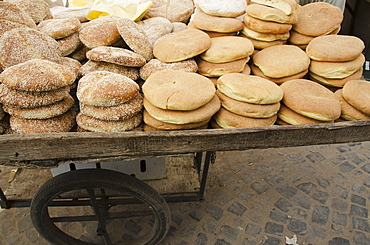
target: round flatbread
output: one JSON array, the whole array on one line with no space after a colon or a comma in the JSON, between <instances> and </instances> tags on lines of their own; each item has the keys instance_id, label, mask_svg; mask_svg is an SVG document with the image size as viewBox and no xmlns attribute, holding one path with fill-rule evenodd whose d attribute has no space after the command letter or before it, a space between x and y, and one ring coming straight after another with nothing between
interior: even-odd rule
<instances>
[{"instance_id":1,"label":"round flatbread","mask_svg":"<svg viewBox=\"0 0 370 245\"><path fill-rule=\"evenodd\" d=\"M142 87L142 90L146 99L155 106L163 109L172 110L194 110L208 103L215 95L215 88L213 83L207 78L199 74L175 70L162 70L164 71L159 71L151 75L145 82Z\"/></svg>"},{"instance_id":2,"label":"round flatbread","mask_svg":"<svg viewBox=\"0 0 370 245\"><path fill-rule=\"evenodd\" d=\"M92 49L86 53L86 57L91 60L97 61L101 61L105 62L112 63L119 65L131 67L139 67L143 66L146 62L145 58L143 56L132 51L127 49L116 47L105 46L102 46Z\"/></svg>"},{"instance_id":3,"label":"round flatbread","mask_svg":"<svg viewBox=\"0 0 370 245\"><path fill-rule=\"evenodd\" d=\"M369 81L361 80L351 80L346 83L343 87L342 94L343 97L347 102L358 110L367 115L370 116L370 83Z\"/></svg>"},{"instance_id":4,"label":"round flatbread","mask_svg":"<svg viewBox=\"0 0 370 245\"><path fill-rule=\"evenodd\" d=\"M340 100L341 106L341 118L349 121L362 120L370 120L370 115L367 115L363 113L354 107L345 100L342 95L343 89L338 89L338 90L334 92L335 96Z\"/></svg>"}]
</instances>

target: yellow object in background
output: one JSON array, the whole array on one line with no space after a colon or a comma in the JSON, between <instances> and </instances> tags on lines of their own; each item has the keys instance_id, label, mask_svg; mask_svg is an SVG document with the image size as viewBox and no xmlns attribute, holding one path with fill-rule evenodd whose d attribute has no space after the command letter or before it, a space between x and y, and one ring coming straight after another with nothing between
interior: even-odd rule
<instances>
[{"instance_id":1,"label":"yellow object in background","mask_svg":"<svg viewBox=\"0 0 370 245\"><path fill-rule=\"evenodd\" d=\"M123 18L128 18L134 21L138 21L142 19L152 4L153 3L150 1L141 4L140 0L70 0L70 7L81 7L85 6L91 8L87 16L87 19L92 20L103 16L112 15L117 16Z\"/></svg>"}]
</instances>

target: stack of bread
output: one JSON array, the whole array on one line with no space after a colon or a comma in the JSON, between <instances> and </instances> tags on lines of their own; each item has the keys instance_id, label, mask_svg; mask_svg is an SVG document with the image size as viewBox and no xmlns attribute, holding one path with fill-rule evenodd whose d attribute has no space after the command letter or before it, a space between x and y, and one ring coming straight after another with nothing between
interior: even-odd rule
<instances>
[{"instance_id":1,"label":"stack of bread","mask_svg":"<svg viewBox=\"0 0 370 245\"><path fill-rule=\"evenodd\" d=\"M213 128L242 128L249 127L268 126L274 124L277 118L277 113L280 107L280 102L283 96L283 91L278 85L266 79L257 76L241 74L242 73L231 73L221 76L217 81L217 91L216 93L220 100L222 106L220 110L213 116L212 125Z\"/></svg>"},{"instance_id":2,"label":"stack of bread","mask_svg":"<svg viewBox=\"0 0 370 245\"><path fill-rule=\"evenodd\" d=\"M296 11L298 3L294 0L280 0L276 1L260 0L252 0L250 4L246 8L246 14L244 17L244 25L240 35L251 40L256 50L260 50L271 46L285 44L290 35L290 30L292 29L292 25L297 22L297 16Z\"/></svg>"},{"instance_id":3,"label":"stack of bread","mask_svg":"<svg viewBox=\"0 0 370 245\"><path fill-rule=\"evenodd\" d=\"M340 89L336 90L334 94L337 96L341 103L341 119L346 121L365 120L370 120L370 96L369 98L370 92L370 82L365 80L350 80Z\"/></svg>"},{"instance_id":4,"label":"stack of bread","mask_svg":"<svg viewBox=\"0 0 370 245\"><path fill-rule=\"evenodd\" d=\"M204 52L197 57L198 73L204 76L211 77L219 77L225 74L232 73L237 73L241 72L245 74L250 74L250 68L247 62L249 61L254 49L252 42L247 39L241 37L235 36L223 36L221 37L215 37L211 38L211 44L209 48Z\"/></svg>"},{"instance_id":5,"label":"stack of bread","mask_svg":"<svg viewBox=\"0 0 370 245\"><path fill-rule=\"evenodd\" d=\"M50 19L41 21L38 25L38 30L46 34L55 39L59 43L61 50L61 56L67 56L74 52L80 45L79 33L78 32L81 26L81 23L79 19L75 17L71 17L64 19Z\"/></svg>"},{"instance_id":6,"label":"stack of bread","mask_svg":"<svg viewBox=\"0 0 370 245\"><path fill-rule=\"evenodd\" d=\"M195 9L191 19L188 25L189 28L193 28L201 30L207 33L210 37L225 36L232 36L237 35L239 31L243 28L242 16L245 12L246 4L246 0L236 0L228 1L218 0L214 1L202 0L196 0L195 3Z\"/></svg>"},{"instance_id":7,"label":"stack of bread","mask_svg":"<svg viewBox=\"0 0 370 245\"><path fill-rule=\"evenodd\" d=\"M81 78L78 85L76 94L80 105L80 111L76 118L78 126L85 131L104 132L122 132L132 130L140 125L142 121L142 96L139 91L139 87L137 83L125 76L116 73L105 71L96 71L89 73Z\"/></svg>"},{"instance_id":8,"label":"stack of bread","mask_svg":"<svg viewBox=\"0 0 370 245\"><path fill-rule=\"evenodd\" d=\"M297 21L293 26L291 30L289 39L288 40L289 44L296 45L304 50L312 39L319 36L331 34L337 34L339 30L344 17L341 9L327 2L312 2L297 8L297 14L298 18Z\"/></svg>"},{"instance_id":9,"label":"stack of bread","mask_svg":"<svg viewBox=\"0 0 370 245\"><path fill-rule=\"evenodd\" d=\"M142 87L144 98L144 130L148 131L161 130L169 130L207 128L211 118L220 108L220 102L215 93L216 91L214 84L207 78L196 73L174 70L163 70L152 74L145 82Z\"/></svg>"},{"instance_id":10,"label":"stack of bread","mask_svg":"<svg viewBox=\"0 0 370 245\"><path fill-rule=\"evenodd\" d=\"M3 105L4 111L10 114L10 126L13 131L17 133L35 133L58 132L66 132L71 130L75 124L75 112L71 109L75 101L69 93L71 84L76 80L76 74L69 67L45 60L37 59L30 60L7 68L0 74L0 101Z\"/></svg>"},{"instance_id":11,"label":"stack of bread","mask_svg":"<svg viewBox=\"0 0 370 245\"><path fill-rule=\"evenodd\" d=\"M49 5L46 1L42 0L8 0L4 1L7 2L15 4L32 18L35 23L37 24L44 20L52 18L52 14Z\"/></svg>"},{"instance_id":12,"label":"stack of bread","mask_svg":"<svg viewBox=\"0 0 370 245\"><path fill-rule=\"evenodd\" d=\"M282 105L278 113L279 120L276 122L279 124L297 125L333 122L339 118L341 114L341 105L339 99L334 94L334 93L324 86L311 80L303 79L294 79L285 82L279 86L284 92L282 101Z\"/></svg>"},{"instance_id":13,"label":"stack of bread","mask_svg":"<svg viewBox=\"0 0 370 245\"><path fill-rule=\"evenodd\" d=\"M311 79L326 86L335 87L343 87L346 82L350 80L357 80L361 78L363 70L363 66L365 61L365 57L362 53L365 47L363 41L359 38L354 36L340 35L326 35L324 36L317 37L311 41L307 47L306 52L311 60L308 74Z\"/></svg>"},{"instance_id":14,"label":"stack of bread","mask_svg":"<svg viewBox=\"0 0 370 245\"><path fill-rule=\"evenodd\" d=\"M252 74L256 75L274 82L277 84L281 84L289 80L303 78L307 74L310 63L310 59L308 55L301 49L293 45L285 45L277 45L268 47L260 51L253 56L251 70L252 68Z\"/></svg>"}]
</instances>

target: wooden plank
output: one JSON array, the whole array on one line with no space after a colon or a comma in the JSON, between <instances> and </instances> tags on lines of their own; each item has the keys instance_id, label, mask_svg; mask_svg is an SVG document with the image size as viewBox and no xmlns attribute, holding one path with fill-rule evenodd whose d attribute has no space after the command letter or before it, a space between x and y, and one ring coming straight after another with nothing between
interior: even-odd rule
<instances>
[{"instance_id":1,"label":"wooden plank","mask_svg":"<svg viewBox=\"0 0 370 245\"><path fill-rule=\"evenodd\" d=\"M200 185L199 175L194 165L194 154L183 154L185 155L170 156L166 158L166 177L162 179L150 180L143 181L156 190L159 194L184 193L194 193L199 191ZM52 178L52 175L50 169L43 168L45 169L29 168L31 169L19 169L15 178L5 192L6 197L10 200L27 199L32 199L37 190L48 180ZM79 191L74 194L79 195Z\"/></svg>"},{"instance_id":2,"label":"wooden plank","mask_svg":"<svg viewBox=\"0 0 370 245\"><path fill-rule=\"evenodd\" d=\"M57 165L59 160L88 159L94 159L115 158L131 156L150 156L169 155L202 151L219 151L242 150L257 148L268 148L324 144L366 141L370 140L370 121L358 121L354 122L347 122L293 126L275 126L237 129L215 129L180 131L158 132L142 132L138 131L121 133L79 133L75 132L48 134L0 135L0 164L7 165L13 165L20 162L28 164L48 167ZM44 166L45 162L39 160L48 160Z\"/></svg>"}]
</instances>

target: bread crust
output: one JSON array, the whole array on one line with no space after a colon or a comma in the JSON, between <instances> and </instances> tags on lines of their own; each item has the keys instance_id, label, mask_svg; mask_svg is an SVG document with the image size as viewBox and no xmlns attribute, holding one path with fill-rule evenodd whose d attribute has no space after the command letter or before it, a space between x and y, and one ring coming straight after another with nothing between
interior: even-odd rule
<instances>
[{"instance_id":1,"label":"bread crust","mask_svg":"<svg viewBox=\"0 0 370 245\"><path fill-rule=\"evenodd\" d=\"M172 33L167 35L160 39L155 43L153 47L153 51L154 57L163 62L175 62L189 59L194 57L204 52L210 47L211 43L211 38L207 34L202 31L194 29L187 29L182 31Z\"/></svg>"},{"instance_id":2,"label":"bread crust","mask_svg":"<svg viewBox=\"0 0 370 245\"><path fill-rule=\"evenodd\" d=\"M331 121L335 120L339 118L341 114L341 106L339 100L335 97L334 93L322 85L318 83L305 79L297 79L293 80L287 81L280 85L284 92L284 95L282 101L285 105L296 112L300 114L317 120L326 121Z\"/></svg>"},{"instance_id":3,"label":"bread crust","mask_svg":"<svg viewBox=\"0 0 370 245\"><path fill-rule=\"evenodd\" d=\"M294 0L281 0L277 1L263 0L251 0L251 3L255 3L268 6L273 7L282 11L286 14L288 15L292 14L296 11L298 3Z\"/></svg>"},{"instance_id":4,"label":"bread crust","mask_svg":"<svg viewBox=\"0 0 370 245\"><path fill-rule=\"evenodd\" d=\"M253 56L253 64L260 68L261 70L266 76L274 78L278 78L290 76L304 71L309 68L310 63L310 59L304 51L297 47L293 45L276 45L264 49L260 51Z\"/></svg>"},{"instance_id":5,"label":"bread crust","mask_svg":"<svg viewBox=\"0 0 370 245\"><path fill-rule=\"evenodd\" d=\"M342 94L343 97L347 102L358 110L367 115L370 116L370 84L368 81L362 80L351 80L346 83L343 87Z\"/></svg>"},{"instance_id":6,"label":"bread crust","mask_svg":"<svg viewBox=\"0 0 370 245\"><path fill-rule=\"evenodd\" d=\"M288 15L281 10L276 8L260 4L249 4L246 8L246 12L248 15L261 20L267 21L271 21L280 23L293 24L297 22L298 17L296 13L295 12L291 14Z\"/></svg>"},{"instance_id":7,"label":"bread crust","mask_svg":"<svg viewBox=\"0 0 370 245\"><path fill-rule=\"evenodd\" d=\"M367 115L357 109L347 102L342 95L343 89L338 89L338 90L334 92L335 96L340 100L341 106L341 118L345 120L351 121L360 120L370 120L370 115Z\"/></svg>"},{"instance_id":8,"label":"bread crust","mask_svg":"<svg viewBox=\"0 0 370 245\"><path fill-rule=\"evenodd\" d=\"M127 102L139 93L139 88L138 84L134 81L125 76L118 74L110 72L104 71L95 71L88 74L81 78L78 85L76 94L79 101L85 104L96 106L116 106L123 103Z\"/></svg>"},{"instance_id":9,"label":"bread crust","mask_svg":"<svg viewBox=\"0 0 370 245\"><path fill-rule=\"evenodd\" d=\"M223 17L237 17L245 13L245 10L247 5L245 0L231 0L227 1L221 0L215 0L211 1L203 0L198 0L196 3L196 7L199 8L204 12L209 15Z\"/></svg>"},{"instance_id":10,"label":"bread crust","mask_svg":"<svg viewBox=\"0 0 370 245\"><path fill-rule=\"evenodd\" d=\"M119 65L131 67L139 67L143 66L146 62L146 60L143 56L132 51L127 49L116 47L105 46L101 46L92 49L86 53L86 57L91 60L97 61L101 61L105 62L112 63Z\"/></svg>"},{"instance_id":11,"label":"bread crust","mask_svg":"<svg viewBox=\"0 0 370 245\"><path fill-rule=\"evenodd\" d=\"M172 110L188 111L197 109L206 104L215 96L215 88L213 83L207 78L199 74L189 72L170 70L162 70L164 71L159 71L151 75L145 82L142 87L142 89L144 96L149 102L155 106L163 109Z\"/></svg>"},{"instance_id":12,"label":"bread crust","mask_svg":"<svg viewBox=\"0 0 370 245\"><path fill-rule=\"evenodd\" d=\"M278 78L274 78L266 76L258 67L252 64L251 67L251 69L253 74L271 81L277 84L281 84L287 81L295 79L299 79L304 78L304 76L308 73L308 69L305 70L296 74L289 76Z\"/></svg>"},{"instance_id":13,"label":"bread crust","mask_svg":"<svg viewBox=\"0 0 370 245\"><path fill-rule=\"evenodd\" d=\"M70 17L72 18L62 19L50 19L41 21L38 25L38 30L46 34L55 39L60 39L69 36L78 31L81 26L81 22L76 18L74 17Z\"/></svg>"},{"instance_id":14,"label":"bread crust","mask_svg":"<svg viewBox=\"0 0 370 245\"><path fill-rule=\"evenodd\" d=\"M282 102L281 107L278 113L278 118L290 125L300 125L311 124L324 123L328 123L325 121L317 120L300 114L292 110L284 104ZM332 122L334 121L329 121Z\"/></svg>"},{"instance_id":15,"label":"bread crust","mask_svg":"<svg viewBox=\"0 0 370 245\"><path fill-rule=\"evenodd\" d=\"M214 63L206 61L199 57L196 59L198 66L198 73L204 76L211 77L219 77L225 74L232 73L238 73L243 71L248 62L250 58L249 57L239 59L234 61L223 63Z\"/></svg>"},{"instance_id":16,"label":"bread crust","mask_svg":"<svg viewBox=\"0 0 370 245\"><path fill-rule=\"evenodd\" d=\"M266 21L255 18L247 14L245 14L243 20L244 18L244 23L248 28L257 32L264 33L270 33L277 34L289 32L292 28L292 24L281 23L269 21Z\"/></svg>"},{"instance_id":17,"label":"bread crust","mask_svg":"<svg viewBox=\"0 0 370 245\"><path fill-rule=\"evenodd\" d=\"M70 85L75 81L76 75L71 68L51 61L39 59L32 59L22 63L18 64L10 67L4 70L0 75L0 82L4 84L10 88L21 90L39 92L43 91L47 91L57 89L65 86Z\"/></svg>"},{"instance_id":18,"label":"bread crust","mask_svg":"<svg viewBox=\"0 0 370 245\"><path fill-rule=\"evenodd\" d=\"M105 71L119 74L127 77L133 80L137 80L139 77L139 69L135 67L128 67L119 65L112 63L95 61L91 60L89 60L84 64L83 64L79 70L79 74L80 76L84 76L92 72L97 71Z\"/></svg>"},{"instance_id":19,"label":"bread crust","mask_svg":"<svg viewBox=\"0 0 370 245\"><path fill-rule=\"evenodd\" d=\"M266 118L255 118L242 116L231 112L223 108L222 108L211 118L222 128L241 128L258 127L269 126L274 124L277 118L277 114L273 115L272 117Z\"/></svg>"},{"instance_id":20,"label":"bread crust","mask_svg":"<svg viewBox=\"0 0 370 245\"><path fill-rule=\"evenodd\" d=\"M343 78L335 79L326 78L315 74L311 72L308 73L309 76L311 80L315 81L327 86L339 87L343 87L347 81L354 80L360 80L362 76L363 72L363 68L362 66L359 70L348 76Z\"/></svg>"},{"instance_id":21,"label":"bread crust","mask_svg":"<svg viewBox=\"0 0 370 245\"><path fill-rule=\"evenodd\" d=\"M176 110L162 109L157 107L152 104L144 97L144 107L147 112L153 117L158 120L166 123L177 124L185 124L202 122L209 119L219 110L221 106L219 98L215 94L214 97L206 104L199 108L193 110L183 111Z\"/></svg>"},{"instance_id":22,"label":"bread crust","mask_svg":"<svg viewBox=\"0 0 370 245\"><path fill-rule=\"evenodd\" d=\"M233 99L244 102L255 104L271 104L279 102L283 96L283 92L281 88L276 84L266 79L253 75L247 75L240 73L231 73L221 76L217 81L217 88L224 94Z\"/></svg>"}]
</instances>

